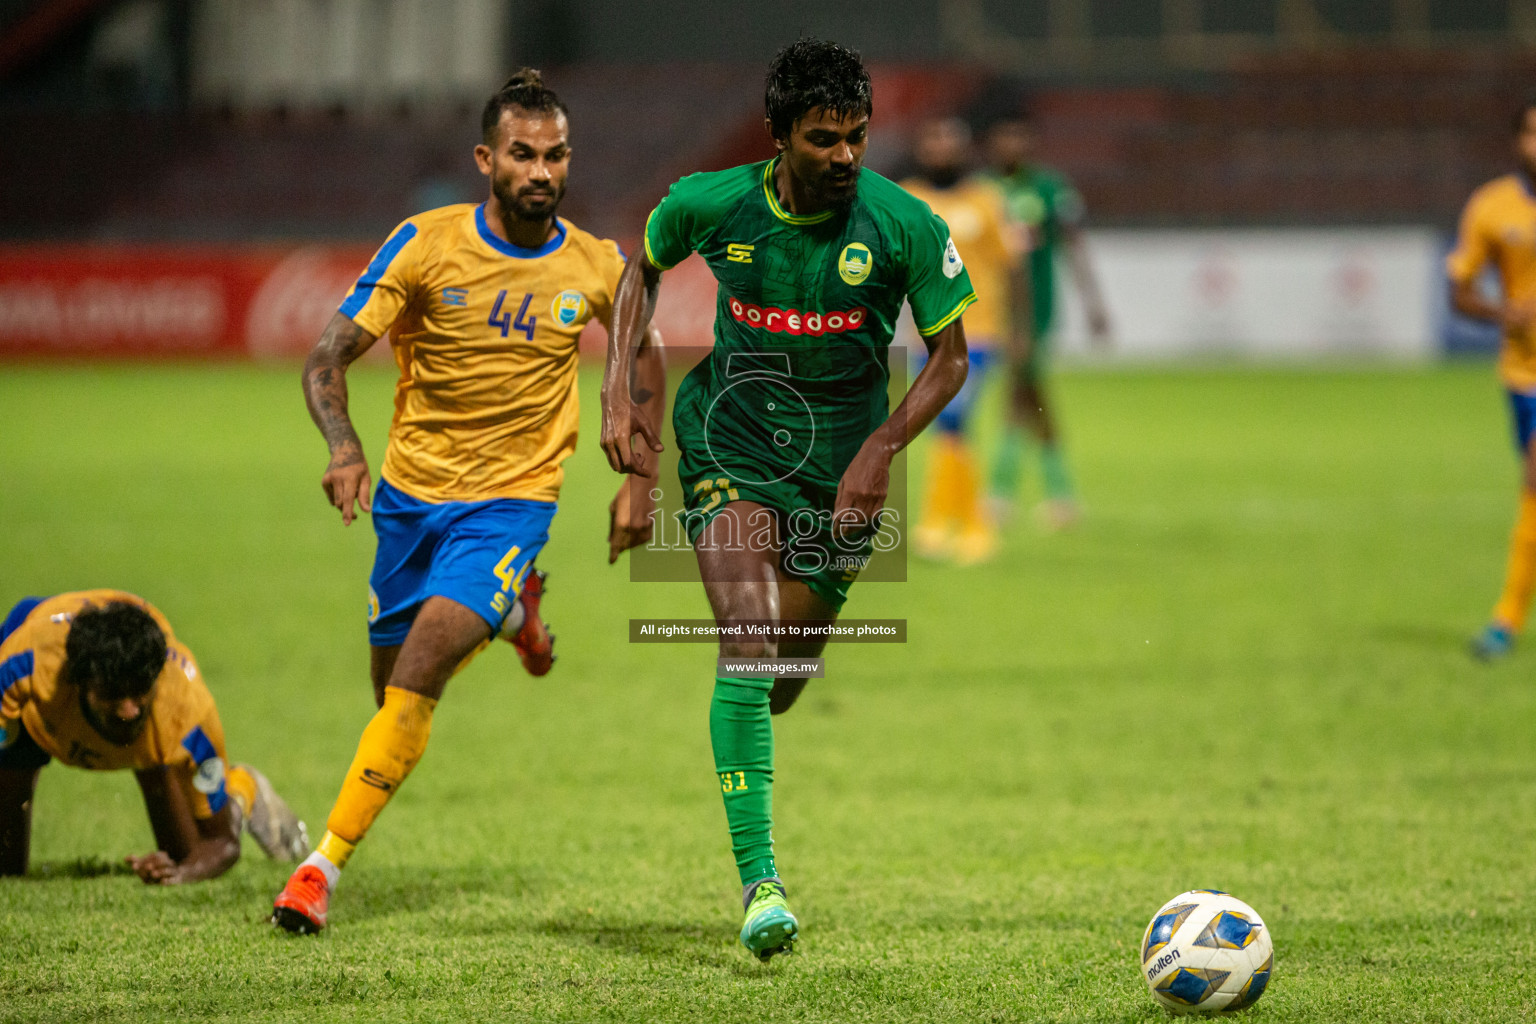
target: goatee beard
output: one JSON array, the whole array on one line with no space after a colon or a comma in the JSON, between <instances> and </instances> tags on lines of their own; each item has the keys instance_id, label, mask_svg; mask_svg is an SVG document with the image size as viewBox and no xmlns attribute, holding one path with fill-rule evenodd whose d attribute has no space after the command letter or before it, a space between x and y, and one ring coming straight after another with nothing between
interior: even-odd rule
<instances>
[{"instance_id":1,"label":"goatee beard","mask_svg":"<svg viewBox=\"0 0 1536 1024\"><path fill-rule=\"evenodd\" d=\"M846 186L839 186L828 180L824 180L816 190L820 195L812 197L819 201L817 205L840 212L846 212L853 205L858 193L858 183L860 171L855 171Z\"/></svg>"},{"instance_id":2,"label":"goatee beard","mask_svg":"<svg viewBox=\"0 0 1536 1024\"><path fill-rule=\"evenodd\" d=\"M517 220L527 222L543 221L555 216L563 196L563 189L551 193L551 198L547 210L533 209L520 198L517 193L506 187L498 185L493 187L493 191L503 211Z\"/></svg>"},{"instance_id":3,"label":"goatee beard","mask_svg":"<svg viewBox=\"0 0 1536 1024\"><path fill-rule=\"evenodd\" d=\"M109 722L103 720L94 714L82 691L80 699L80 709L87 723L100 735L115 746L129 747L143 732L149 721L149 708L144 708L138 718L131 722Z\"/></svg>"}]
</instances>

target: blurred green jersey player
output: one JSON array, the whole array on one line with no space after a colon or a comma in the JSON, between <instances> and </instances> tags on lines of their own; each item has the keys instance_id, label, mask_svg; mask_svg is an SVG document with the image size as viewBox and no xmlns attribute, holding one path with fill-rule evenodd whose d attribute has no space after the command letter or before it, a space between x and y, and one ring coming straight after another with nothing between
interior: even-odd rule
<instances>
[{"instance_id":1,"label":"blurred green jersey player","mask_svg":"<svg viewBox=\"0 0 1536 1024\"><path fill-rule=\"evenodd\" d=\"M1091 341L1107 346L1110 335L1109 321L1084 240L1084 207L1080 196L1064 175L1038 162L1038 143L1033 124L1025 115L1013 115L992 124L987 139L993 179L1003 191L1009 214L1029 231L1032 243L1029 264L1033 318L1029 354L1015 366L1009 402L1009 420L994 463L990 487L999 516L1007 515L1017 494L1027 431L1039 445L1046 503L1041 508L1048 526L1061 528L1077 520L1078 508L1047 392L1046 380L1057 297L1056 267L1059 253L1064 249L1085 304Z\"/></svg>"},{"instance_id":2,"label":"blurred green jersey player","mask_svg":"<svg viewBox=\"0 0 1536 1024\"><path fill-rule=\"evenodd\" d=\"M713 349L679 387L674 418L687 529L717 624L833 622L868 554L888 492L891 460L961 390L968 362L960 315L977 297L944 222L898 185L862 169L872 108L870 80L857 54L837 45L805 38L779 52L766 79L767 126L779 153L770 161L684 178L647 220L643 251L629 262L619 283L603 388L603 448L615 470L644 471L659 445L656 428L627 390L635 352L655 305L662 272L696 251L719 283ZM729 666L725 660L818 656L826 640L783 642L744 630L722 643L710 714L711 743L744 898L743 945L762 960L791 949L799 934L775 860L772 841L773 714L791 707L807 679ZM909 303L930 358L895 412L888 415L888 349L903 302Z\"/></svg>"}]
</instances>

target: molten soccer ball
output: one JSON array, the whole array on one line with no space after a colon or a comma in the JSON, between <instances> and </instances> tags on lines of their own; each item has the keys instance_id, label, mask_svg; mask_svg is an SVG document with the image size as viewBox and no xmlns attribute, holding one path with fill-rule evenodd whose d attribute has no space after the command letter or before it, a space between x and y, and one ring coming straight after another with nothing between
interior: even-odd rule
<instances>
[{"instance_id":1,"label":"molten soccer ball","mask_svg":"<svg viewBox=\"0 0 1536 1024\"><path fill-rule=\"evenodd\" d=\"M1246 1009L1260 998L1270 978L1274 952L1268 927L1250 906L1222 891L1201 889L1179 894L1159 909L1148 925L1140 950L1142 973L1155 999L1178 1014Z\"/></svg>"}]
</instances>

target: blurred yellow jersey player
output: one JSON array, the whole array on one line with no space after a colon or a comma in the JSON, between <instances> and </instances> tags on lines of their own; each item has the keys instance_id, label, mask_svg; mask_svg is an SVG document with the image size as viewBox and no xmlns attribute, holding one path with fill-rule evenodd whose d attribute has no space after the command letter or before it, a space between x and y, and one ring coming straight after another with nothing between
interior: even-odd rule
<instances>
[{"instance_id":1,"label":"blurred yellow jersey player","mask_svg":"<svg viewBox=\"0 0 1536 1024\"><path fill-rule=\"evenodd\" d=\"M1515 442L1524 467L1519 513L1513 530L1504 587L1487 626L1473 642L1474 655L1491 660L1509 653L1516 635L1523 629L1536 585L1536 401L1536 103L1527 103L1516 115L1513 126L1517 171L1482 186L1473 194L1463 214L1456 246L1446 261L1454 306L1463 314L1498 324L1504 333L1498 371L1508 391ZM1491 265L1501 285L1498 299L1484 295L1479 286L1482 273Z\"/></svg>"},{"instance_id":2,"label":"blurred yellow jersey player","mask_svg":"<svg viewBox=\"0 0 1536 1024\"><path fill-rule=\"evenodd\" d=\"M163 615L141 598L116 590L94 590L21 600L0 623L0 874L23 874L28 862L31 804L39 770L52 759L88 770L133 770L142 789L159 851L127 860L145 882L165 884L194 881L219 875L238 859L240 830L246 827L270 856L295 860L309 851L303 827L258 771L241 764L227 770L223 731L213 699L188 648L176 639Z\"/></svg>"},{"instance_id":3,"label":"blurred yellow jersey player","mask_svg":"<svg viewBox=\"0 0 1536 1024\"><path fill-rule=\"evenodd\" d=\"M971 564L988 558L997 546L996 529L982 503L976 456L965 434L970 411L1002 347L1014 361L1024 356L1028 338L1019 328L1029 323L1027 301L1029 280L1021 271L1025 248L1023 229L1009 220L1001 194L990 183L966 174L971 148L971 133L961 120L952 118L929 121L920 127L913 155L920 174L902 182L906 189L925 202L946 222L979 299L964 315L970 367L964 387L935 420L937 435L932 445L921 512L914 536L915 550L925 557Z\"/></svg>"},{"instance_id":4,"label":"blurred yellow jersey player","mask_svg":"<svg viewBox=\"0 0 1536 1024\"><path fill-rule=\"evenodd\" d=\"M1022 228L1010 222L998 188L982 178L967 176L942 185L927 177L915 177L902 181L903 188L925 202L949 227L979 300L965 312L968 351L974 352L998 349L1011 339L1013 318L1009 303L1016 298L1021 257L1024 249ZM948 182L951 171L938 171L939 181Z\"/></svg>"},{"instance_id":5,"label":"blurred yellow jersey player","mask_svg":"<svg viewBox=\"0 0 1536 1024\"><path fill-rule=\"evenodd\" d=\"M533 566L549 535L567 459L576 446L578 337L590 319L608 325L624 257L615 242L596 238L557 216L570 162L568 113L537 71L523 69L486 103L475 159L491 185L486 202L445 207L410 218L389 236L342 304L305 365L304 386L309 410L329 445L330 460L321 485L349 525L356 505L371 513L378 546L370 582L368 626L372 682L379 711L366 728L317 848L274 902L273 922L294 932L312 932L324 927L331 890L353 850L426 748L434 708L449 677L497 634L511 641L528 671L539 676L551 669L553 639L538 614L545 576ZM399 370L393 418L376 494L347 408L346 367L387 332ZM650 481L629 478L610 508L609 558L650 537ZM657 422L664 393L658 346L648 337L638 366Z\"/></svg>"}]
</instances>

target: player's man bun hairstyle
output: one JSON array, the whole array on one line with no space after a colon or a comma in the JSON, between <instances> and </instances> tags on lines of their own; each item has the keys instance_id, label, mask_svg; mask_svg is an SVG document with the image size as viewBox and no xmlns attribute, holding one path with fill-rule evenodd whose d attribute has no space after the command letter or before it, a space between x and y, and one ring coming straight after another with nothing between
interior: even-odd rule
<instances>
[{"instance_id":1,"label":"player's man bun hairstyle","mask_svg":"<svg viewBox=\"0 0 1536 1024\"><path fill-rule=\"evenodd\" d=\"M94 682L93 692L108 700L137 697L148 692L164 668L167 656L167 640L156 620L141 606L126 601L113 601L101 606L89 605L74 617L65 641L67 680L78 687Z\"/></svg>"},{"instance_id":2,"label":"player's man bun hairstyle","mask_svg":"<svg viewBox=\"0 0 1536 1024\"><path fill-rule=\"evenodd\" d=\"M493 142L503 109L516 108L532 113L551 115L557 112L568 116L568 110L556 93L545 85L540 71L526 67L518 69L499 90L487 101L482 116L482 130L485 143L490 146Z\"/></svg>"},{"instance_id":3,"label":"player's man bun hairstyle","mask_svg":"<svg viewBox=\"0 0 1536 1024\"><path fill-rule=\"evenodd\" d=\"M797 120L813 109L822 108L839 117L872 113L872 90L870 78L858 52L831 42L804 37L778 51L766 75L765 101L766 112L774 138L788 138Z\"/></svg>"}]
</instances>

